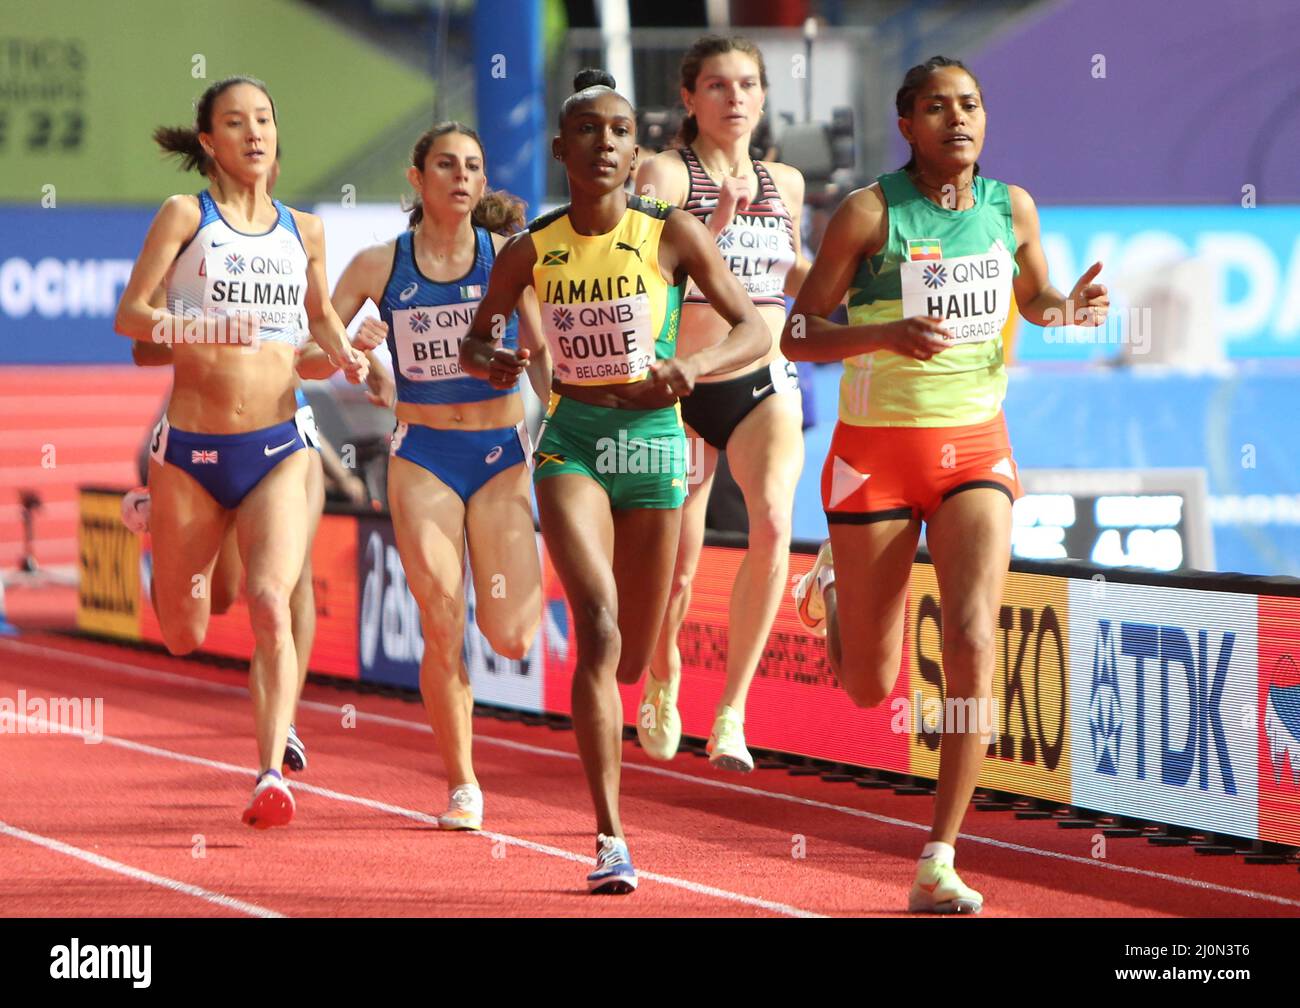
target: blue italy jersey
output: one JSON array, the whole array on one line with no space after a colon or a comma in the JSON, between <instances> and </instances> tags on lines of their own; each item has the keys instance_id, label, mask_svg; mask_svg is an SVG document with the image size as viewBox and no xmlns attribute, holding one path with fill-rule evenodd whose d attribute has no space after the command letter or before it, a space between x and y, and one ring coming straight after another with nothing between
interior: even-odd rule
<instances>
[{"instance_id":1,"label":"blue italy jersey","mask_svg":"<svg viewBox=\"0 0 1300 1008\"><path fill-rule=\"evenodd\" d=\"M476 252L472 268L457 281L437 283L424 276L415 262L412 231L403 232L396 240L392 269L378 308L389 330L388 347L392 356L398 401L417 404L442 404L475 402L518 393L518 386L503 391L462 372L459 363L460 343L487 288L489 275L495 256L491 233L475 226ZM512 313L503 334L502 346L513 349L519 344L517 314Z\"/></svg>"}]
</instances>

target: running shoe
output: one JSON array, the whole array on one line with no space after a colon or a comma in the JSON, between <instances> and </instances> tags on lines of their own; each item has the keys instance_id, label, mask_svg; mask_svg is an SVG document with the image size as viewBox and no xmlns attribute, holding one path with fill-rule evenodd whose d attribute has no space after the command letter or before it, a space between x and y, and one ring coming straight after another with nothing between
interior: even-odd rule
<instances>
[{"instance_id":1,"label":"running shoe","mask_svg":"<svg viewBox=\"0 0 1300 1008\"><path fill-rule=\"evenodd\" d=\"M284 756L283 763L286 768L295 772L304 772L307 766L307 756L305 746L296 732L295 726L291 723L289 727Z\"/></svg>"},{"instance_id":2,"label":"running shoe","mask_svg":"<svg viewBox=\"0 0 1300 1008\"><path fill-rule=\"evenodd\" d=\"M461 784L450 792L448 809L438 819L439 829L450 830L481 830L483 813L483 796L479 787L472 784Z\"/></svg>"},{"instance_id":3,"label":"running shoe","mask_svg":"<svg viewBox=\"0 0 1300 1008\"><path fill-rule=\"evenodd\" d=\"M819 583L819 575L824 568L833 568L833 563L830 539L824 542L819 550L812 568L794 584L791 592L799 619L812 634L824 638L826 634L825 606L822 589Z\"/></svg>"},{"instance_id":4,"label":"running shoe","mask_svg":"<svg viewBox=\"0 0 1300 1008\"><path fill-rule=\"evenodd\" d=\"M242 819L245 824L260 829L286 825L291 821L295 810L295 802L287 784L277 770L266 770L259 777L248 806L243 813Z\"/></svg>"},{"instance_id":5,"label":"running shoe","mask_svg":"<svg viewBox=\"0 0 1300 1008\"><path fill-rule=\"evenodd\" d=\"M743 730L743 717L739 712L728 706L724 706L716 718L711 735L706 746L710 764L718 768L744 773L751 772L754 768L754 761L746 746Z\"/></svg>"},{"instance_id":6,"label":"running shoe","mask_svg":"<svg viewBox=\"0 0 1300 1008\"><path fill-rule=\"evenodd\" d=\"M918 865L917 874L910 893L908 906L909 912L917 913L954 914L977 914L981 912L983 899L982 895L964 884L952 865L923 859Z\"/></svg>"},{"instance_id":7,"label":"running shoe","mask_svg":"<svg viewBox=\"0 0 1300 1008\"><path fill-rule=\"evenodd\" d=\"M121 517L124 524L131 532L142 534L149 532L150 505L151 501L149 487L137 487L124 495L121 504Z\"/></svg>"},{"instance_id":8,"label":"running shoe","mask_svg":"<svg viewBox=\"0 0 1300 1008\"><path fill-rule=\"evenodd\" d=\"M669 682L660 680L647 671L644 691L637 719L637 733L641 746L652 758L664 761L671 760L678 751L682 730L681 720L677 708L677 698L680 681L680 674Z\"/></svg>"},{"instance_id":9,"label":"running shoe","mask_svg":"<svg viewBox=\"0 0 1300 1008\"><path fill-rule=\"evenodd\" d=\"M597 869L587 876L589 892L593 894L626 894L636 890L638 881L626 843L623 839L599 834L597 838Z\"/></svg>"}]
</instances>

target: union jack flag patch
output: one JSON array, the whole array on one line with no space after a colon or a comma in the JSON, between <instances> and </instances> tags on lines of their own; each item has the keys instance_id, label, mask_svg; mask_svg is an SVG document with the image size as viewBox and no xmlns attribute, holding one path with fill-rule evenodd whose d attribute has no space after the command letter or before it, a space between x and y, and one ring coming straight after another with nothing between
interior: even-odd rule
<instances>
[{"instance_id":1,"label":"union jack flag patch","mask_svg":"<svg viewBox=\"0 0 1300 1008\"><path fill-rule=\"evenodd\" d=\"M191 464L217 464L219 454L217 450L191 450Z\"/></svg>"}]
</instances>

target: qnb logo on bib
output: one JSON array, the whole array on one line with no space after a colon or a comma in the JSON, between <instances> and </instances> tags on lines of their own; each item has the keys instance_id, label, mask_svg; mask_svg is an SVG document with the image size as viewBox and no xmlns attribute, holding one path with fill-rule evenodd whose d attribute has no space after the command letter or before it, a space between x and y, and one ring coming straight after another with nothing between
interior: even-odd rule
<instances>
[{"instance_id":1,"label":"qnb logo on bib","mask_svg":"<svg viewBox=\"0 0 1300 1008\"><path fill-rule=\"evenodd\" d=\"M979 343L996 338L1002 331L1008 317L1013 266L1006 248L996 245L986 253L959 257L900 262L900 274L904 317L937 316L944 319L951 344Z\"/></svg>"},{"instance_id":2,"label":"qnb logo on bib","mask_svg":"<svg viewBox=\"0 0 1300 1008\"><path fill-rule=\"evenodd\" d=\"M397 349L398 369L405 378L414 381L439 381L463 377L459 362L461 340L468 329L478 305L477 301L449 305L398 310L392 313L394 341Z\"/></svg>"},{"instance_id":3,"label":"qnb logo on bib","mask_svg":"<svg viewBox=\"0 0 1300 1008\"><path fill-rule=\"evenodd\" d=\"M557 374L565 383L584 384L616 383L637 380L654 361L653 337L650 331L650 308L648 295L639 294L632 297L611 301L568 304L542 304L542 315Z\"/></svg>"}]
</instances>

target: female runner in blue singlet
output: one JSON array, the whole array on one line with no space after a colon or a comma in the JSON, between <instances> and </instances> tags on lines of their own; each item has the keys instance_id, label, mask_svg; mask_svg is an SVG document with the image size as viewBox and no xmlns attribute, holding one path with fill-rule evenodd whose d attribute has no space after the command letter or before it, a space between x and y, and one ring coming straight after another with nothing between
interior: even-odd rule
<instances>
[{"instance_id":1,"label":"female runner in blue singlet","mask_svg":"<svg viewBox=\"0 0 1300 1008\"><path fill-rule=\"evenodd\" d=\"M497 250L524 221L522 203L505 192L487 192L483 149L475 131L452 121L433 127L416 141L407 177L416 194L410 229L392 241L361 251L347 267L333 295L339 317L351 320L369 298L379 307L382 323L367 319L358 335L358 346L373 345L386 336L393 362L398 399L388 481L388 497L397 544L408 585L419 607L424 646L420 669L421 692L448 777L449 805L438 822L443 829L481 829L484 799L472 765L472 694L463 656L465 617L464 557L467 543L476 597L476 622L497 654L514 660L525 656L541 618L540 570L529 490L528 444L518 387L499 388L460 371L459 344L486 289ZM538 335L536 300L526 297L499 333L502 346L530 351L529 376L538 395L545 398L550 385L549 356Z\"/></svg>"}]
</instances>

